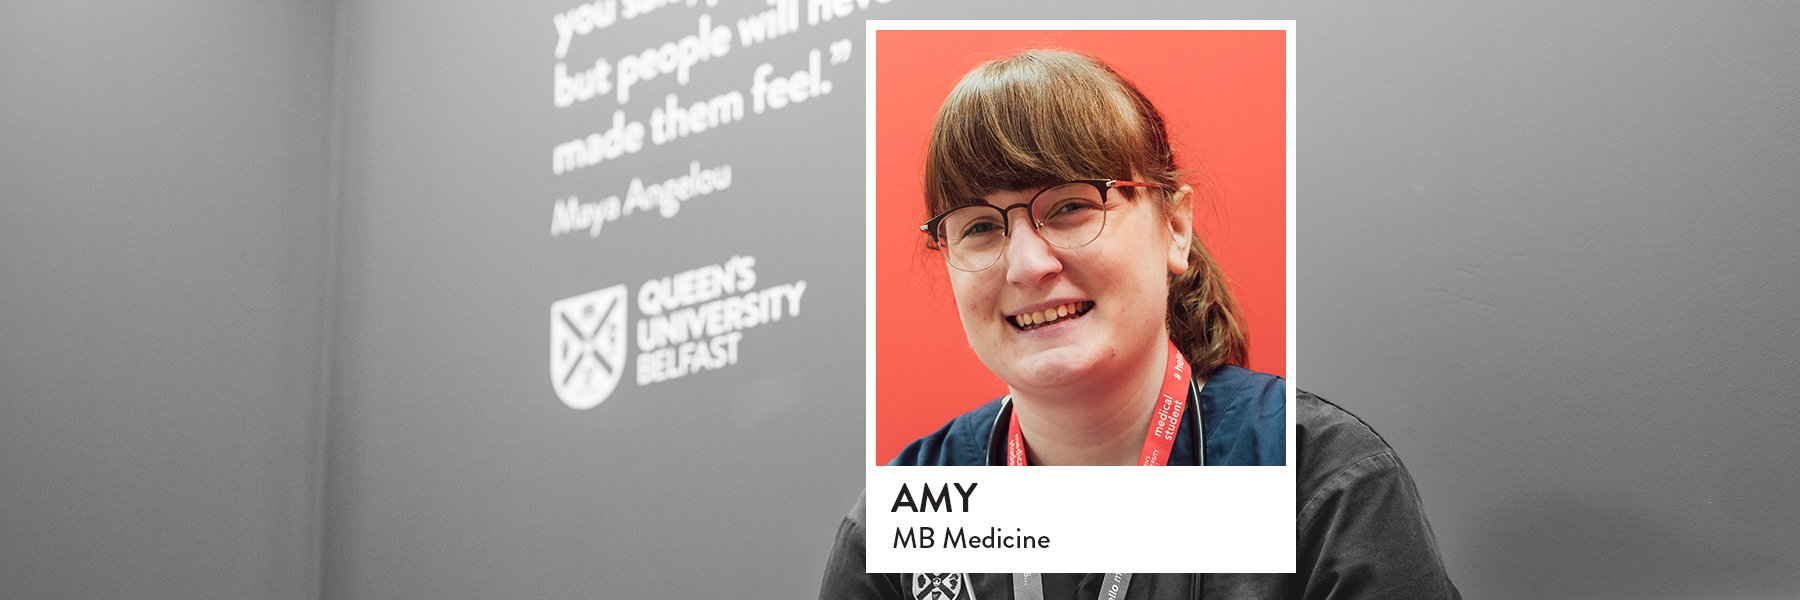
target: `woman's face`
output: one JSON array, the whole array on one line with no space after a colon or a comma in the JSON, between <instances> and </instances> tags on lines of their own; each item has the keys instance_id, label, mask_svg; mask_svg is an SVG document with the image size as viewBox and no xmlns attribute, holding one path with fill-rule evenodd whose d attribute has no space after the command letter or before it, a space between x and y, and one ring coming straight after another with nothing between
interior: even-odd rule
<instances>
[{"instance_id":1,"label":"woman's face","mask_svg":"<svg viewBox=\"0 0 1800 600\"><path fill-rule=\"evenodd\" d=\"M1011 234L1003 255L992 267L971 273L950 268L950 279L963 326L973 349L985 365L1016 390L1044 390L1104 381L1109 375L1138 372L1127 367L1163 356L1168 274L1185 272L1191 214L1179 203L1167 216L1159 205L1160 193L1140 193L1131 201L1116 189L1109 192L1111 200L1103 231L1092 243L1072 250L1051 246L1031 228L1024 210L1009 211ZM994 192L983 199L999 208L1029 201L1039 189ZM1021 325L1021 315L1040 315L1046 323Z\"/></svg>"}]
</instances>

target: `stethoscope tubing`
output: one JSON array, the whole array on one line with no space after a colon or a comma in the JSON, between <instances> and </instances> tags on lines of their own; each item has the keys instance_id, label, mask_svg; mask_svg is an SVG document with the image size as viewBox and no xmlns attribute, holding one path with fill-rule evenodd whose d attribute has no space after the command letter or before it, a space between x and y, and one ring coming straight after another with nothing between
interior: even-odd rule
<instances>
[{"instance_id":1,"label":"stethoscope tubing","mask_svg":"<svg viewBox=\"0 0 1800 600\"><path fill-rule=\"evenodd\" d=\"M1012 408L1011 395L1002 398L1002 405L990 427L983 464L990 466L1005 466L1006 436L1004 432L1009 424ZM1186 409L1194 415L1196 424L1194 453L1199 466L1205 466L1204 416L1198 405L1199 390L1198 383L1190 379L1190 390L1186 401L1187 405Z\"/></svg>"}]
</instances>

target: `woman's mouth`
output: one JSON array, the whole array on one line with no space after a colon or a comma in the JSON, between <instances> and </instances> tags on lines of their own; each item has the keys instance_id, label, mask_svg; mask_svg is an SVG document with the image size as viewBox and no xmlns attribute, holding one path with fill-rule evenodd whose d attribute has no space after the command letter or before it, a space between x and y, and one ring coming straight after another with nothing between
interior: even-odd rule
<instances>
[{"instance_id":1,"label":"woman's mouth","mask_svg":"<svg viewBox=\"0 0 1800 600\"><path fill-rule=\"evenodd\" d=\"M1094 301L1082 301L1057 306L1040 311L1007 317L1008 322L1021 331L1027 331L1058 322L1079 318L1094 307Z\"/></svg>"}]
</instances>

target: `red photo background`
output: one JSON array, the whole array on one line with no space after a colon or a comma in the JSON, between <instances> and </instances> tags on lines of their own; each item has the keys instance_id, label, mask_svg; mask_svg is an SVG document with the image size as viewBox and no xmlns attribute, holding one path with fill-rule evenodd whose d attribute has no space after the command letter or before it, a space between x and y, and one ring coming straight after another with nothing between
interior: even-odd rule
<instances>
[{"instance_id":1,"label":"red photo background","mask_svg":"<svg viewBox=\"0 0 1800 600\"><path fill-rule=\"evenodd\" d=\"M926 219L920 177L927 136L939 106L960 77L976 65L1021 49L1052 48L1084 52L1106 61L1145 92L1167 118L1180 165L1210 185L1196 186L1195 227L1227 274L1249 329L1249 368L1286 377L1285 256L1286 31L895 31L876 32L876 310L876 464L885 464L910 442L933 431L960 414L1008 392L1006 386L984 367L970 348L958 318L942 258L927 248L917 226Z\"/></svg>"}]
</instances>

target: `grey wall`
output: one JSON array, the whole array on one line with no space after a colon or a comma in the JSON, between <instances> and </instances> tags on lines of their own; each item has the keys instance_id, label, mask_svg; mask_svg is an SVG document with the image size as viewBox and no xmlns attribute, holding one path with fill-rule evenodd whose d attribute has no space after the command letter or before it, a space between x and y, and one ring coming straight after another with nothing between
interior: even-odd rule
<instances>
[{"instance_id":1,"label":"grey wall","mask_svg":"<svg viewBox=\"0 0 1800 600\"><path fill-rule=\"evenodd\" d=\"M1800 448L1790 431L1799 424L1800 250L1794 231L1800 224L1800 119L1793 100L1800 91L1799 11L1771 4L1562 7L1548 5L1397 9L1373 17L1342 8L1301 21L1301 128L1300 353L1302 384L1364 416L1393 443L1417 477L1455 578L1472 598L1792 598L1800 589L1800 521L1790 512Z\"/></svg>"},{"instance_id":2,"label":"grey wall","mask_svg":"<svg viewBox=\"0 0 1800 600\"><path fill-rule=\"evenodd\" d=\"M199 3L0 7L0 597L807 597L814 593L829 537L861 486L861 55L832 74L834 95L566 177L546 173L547 148L613 107L557 111L548 104L552 13L576 3L347 2L342 5ZM898 0L866 11L873 18L1288 18L1299 19L1300 384L1365 417L1401 452L1418 481L1453 576L1469 598L1790 597L1800 591L1800 521L1787 513L1800 448L1785 431L1800 423L1797 206L1800 10L1784 5L1281 6L988 2L970 8L923 0ZM559 404L545 376L550 301L722 260L754 253L763 282L809 281L805 313L746 333L744 363L619 393L587 412ZM679 168L691 159L738 168L734 193L590 237L549 237L549 200ZM688 101L728 89L764 60L787 69L808 48L861 33L861 13L700 69L689 87L661 81L627 107L635 120L669 90ZM674 7L586 40L587 61L670 39L702 11L733 20L765 5L725 0L713 9ZM760 233L798 206L818 208L816 240ZM780 184L804 178L819 184L798 198Z\"/></svg>"},{"instance_id":3,"label":"grey wall","mask_svg":"<svg viewBox=\"0 0 1800 600\"><path fill-rule=\"evenodd\" d=\"M829 541L860 488L862 459L861 62L823 67L837 83L832 94L757 116L747 103L742 121L575 171L554 175L550 158L554 145L609 127L615 108L644 123L671 92L685 105L746 86L758 63L775 62L783 75L806 66L807 50L844 37L861 38L861 21L841 20L698 64L685 87L668 74L635 87L623 106L610 95L559 110L552 104L553 15L579 3L540 1L467 5L413 2L348 3L345 8L342 289L327 495L325 591L330 598L815 596ZM633 366L603 404L577 411L558 400L549 377L552 301L615 285L630 286L632 326L626 331L636 356L637 294L645 280L727 260L734 255L755 256L756 288L806 280L800 314L743 332L737 365L640 387ZM552 202L575 194L587 202L625 193L633 176L652 184L687 171L690 163L732 166L731 188L687 201L674 218L640 212L605 226L600 235L551 236ZM566 60L574 70L690 35L703 12L725 27L767 5L723 2L715 8L677 4L575 39Z\"/></svg>"},{"instance_id":4,"label":"grey wall","mask_svg":"<svg viewBox=\"0 0 1800 600\"><path fill-rule=\"evenodd\" d=\"M330 11L311 2L9 3L0 4L0 598L317 598L320 409L328 308L327 225Z\"/></svg>"}]
</instances>

